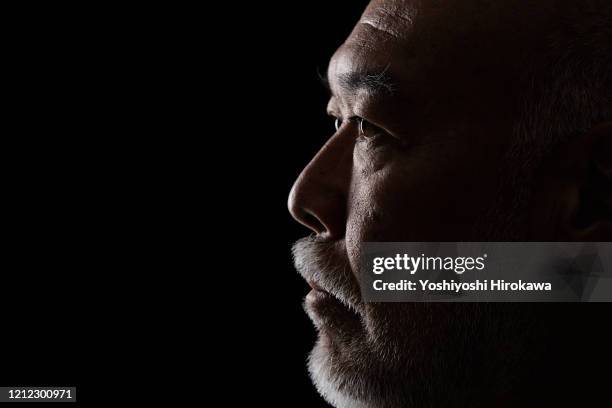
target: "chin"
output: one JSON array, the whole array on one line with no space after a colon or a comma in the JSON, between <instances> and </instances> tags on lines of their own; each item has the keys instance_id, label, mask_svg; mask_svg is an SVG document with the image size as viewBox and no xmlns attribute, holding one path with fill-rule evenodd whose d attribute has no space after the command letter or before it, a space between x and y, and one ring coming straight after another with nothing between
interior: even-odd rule
<instances>
[{"instance_id":1,"label":"chin","mask_svg":"<svg viewBox=\"0 0 612 408\"><path fill-rule=\"evenodd\" d=\"M360 400L354 395L356 390L363 386L358 379L343 374L339 368L334 362L334 354L337 352L329 336L323 332L320 332L319 337L315 346L311 352L308 359L308 370L312 381L320 395L330 404L337 408L364 408L377 406Z\"/></svg>"},{"instance_id":2,"label":"chin","mask_svg":"<svg viewBox=\"0 0 612 408\"><path fill-rule=\"evenodd\" d=\"M320 395L330 404L337 408L387 408L406 407L408 391L412 389L414 384L407 378L405 374L412 371L404 364L400 370L388 356L379 355L378 347L371 344L364 332L359 333L353 332L354 337L350 338L343 333L338 331L336 327L319 327L317 341L308 358L308 369L311 379Z\"/></svg>"},{"instance_id":3,"label":"chin","mask_svg":"<svg viewBox=\"0 0 612 408\"><path fill-rule=\"evenodd\" d=\"M351 330L334 320L319 321L317 342L309 356L308 363L309 374L316 388L326 401L336 408L388 408L432 406L475 406L475 399L482 402L479 406L486 406L502 392L512 386L511 382L519 375L520 367L527 367L529 362L530 326L524 319L531 320L530 314L523 308L511 305L463 304L381 304L375 309L373 303L363 318L365 325L360 327L350 326Z\"/></svg>"}]
</instances>

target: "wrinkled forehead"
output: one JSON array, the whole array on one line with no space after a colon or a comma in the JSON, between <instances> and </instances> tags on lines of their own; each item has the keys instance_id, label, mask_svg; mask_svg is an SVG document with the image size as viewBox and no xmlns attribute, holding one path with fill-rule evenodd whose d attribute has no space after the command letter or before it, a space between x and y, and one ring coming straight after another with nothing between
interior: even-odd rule
<instances>
[{"instance_id":1,"label":"wrinkled forehead","mask_svg":"<svg viewBox=\"0 0 612 408\"><path fill-rule=\"evenodd\" d=\"M455 22L461 19L457 5L473 0L373 0L369 4L347 39L331 58L328 70L328 76L333 92L338 83L337 79L352 73L365 73L374 75L381 72L392 74L393 78L399 82L403 79L414 80L416 67L422 70L433 61L436 54L448 54L443 48L448 47L451 27L460 27Z\"/></svg>"},{"instance_id":2,"label":"wrinkled forehead","mask_svg":"<svg viewBox=\"0 0 612 408\"><path fill-rule=\"evenodd\" d=\"M370 3L347 39L331 58L328 70L328 74L333 88L335 79L351 72L381 72L389 68L390 63L401 57L405 62L412 50L410 46L411 34L414 28L414 23L417 12L416 4L412 1L384 0L377 0Z\"/></svg>"},{"instance_id":3,"label":"wrinkled forehead","mask_svg":"<svg viewBox=\"0 0 612 408\"><path fill-rule=\"evenodd\" d=\"M408 39L410 33L414 27L415 21L419 11L419 8L416 1L412 0L401 1L395 0L376 0L369 3L354 31L349 38L349 40L358 42L369 34L369 29L373 29L381 34L400 41Z\"/></svg>"},{"instance_id":4,"label":"wrinkled forehead","mask_svg":"<svg viewBox=\"0 0 612 408\"><path fill-rule=\"evenodd\" d=\"M388 69L400 78L416 79L415 70L419 70L422 76L433 72L462 81L465 76L477 71L484 71L493 77L513 76L518 73L527 55L537 49L536 45L544 36L543 31L550 14L546 0L532 4L502 0L372 0L345 42L334 54L329 64L328 75L332 89L338 85L336 79L347 73L358 71L374 73Z\"/></svg>"}]
</instances>

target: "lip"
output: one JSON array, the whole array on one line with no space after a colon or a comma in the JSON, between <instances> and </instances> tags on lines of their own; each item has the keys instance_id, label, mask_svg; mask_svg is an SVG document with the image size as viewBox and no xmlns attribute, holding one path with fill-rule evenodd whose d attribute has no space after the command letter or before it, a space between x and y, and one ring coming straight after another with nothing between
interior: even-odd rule
<instances>
[{"instance_id":1,"label":"lip","mask_svg":"<svg viewBox=\"0 0 612 408\"><path fill-rule=\"evenodd\" d=\"M327 291L315 289L312 289L305 297L304 302L307 309L318 315L332 315L337 318L339 317L346 318L349 316L353 317L357 315L347 307L338 299Z\"/></svg>"},{"instance_id":2,"label":"lip","mask_svg":"<svg viewBox=\"0 0 612 408\"><path fill-rule=\"evenodd\" d=\"M310 307L313 310L320 310L324 308L334 304L337 304L333 306L340 306L340 301L336 298L329 292L325 290L319 285L315 282L311 280L306 281L312 290L306 295L305 300L306 305Z\"/></svg>"},{"instance_id":3,"label":"lip","mask_svg":"<svg viewBox=\"0 0 612 408\"><path fill-rule=\"evenodd\" d=\"M306 296L304 300L305 305L307 310L315 313L313 314L321 316L324 315L328 315L332 310L336 310L342 306L339 301L326 291L316 289L312 289Z\"/></svg>"},{"instance_id":4,"label":"lip","mask_svg":"<svg viewBox=\"0 0 612 408\"><path fill-rule=\"evenodd\" d=\"M311 280L308 280L307 282L308 284L313 290L328 293L323 289L315 282Z\"/></svg>"},{"instance_id":5,"label":"lip","mask_svg":"<svg viewBox=\"0 0 612 408\"><path fill-rule=\"evenodd\" d=\"M326 300L332 300L337 301L328 292L315 288L313 288L306 296L305 301L310 304Z\"/></svg>"},{"instance_id":6,"label":"lip","mask_svg":"<svg viewBox=\"0 0 612 408\"><path fill-rule=\"evenodd\" d=\"M359 317L339 300L328 292L322 290L312 289L306 296L304 300L304 306L307 313L317 328L328 334L343 332L357 334L361 328L361 322Z\"/></svg>"}]
</instances>

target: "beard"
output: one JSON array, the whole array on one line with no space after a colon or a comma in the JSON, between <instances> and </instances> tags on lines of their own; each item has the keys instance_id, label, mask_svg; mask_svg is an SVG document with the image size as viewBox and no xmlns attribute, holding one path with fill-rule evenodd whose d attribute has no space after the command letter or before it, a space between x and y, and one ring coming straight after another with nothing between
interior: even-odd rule
<instances>
[{"instance_id":1,"label":"beard","mask_svg":"<svg viewBox=\"0 0 612 408\"><path fill-rule=\"evenodd\" d=\"M332 242L310 237L294 243L293 252L296 269L307 281L328 293L333 300L312 305L305 301L305 309L318 331L318 339L308 358L308 368L312 380L322 397L335 407L369 407L386 408L405 407L484 406L502 398L518 385L516 380L524 377L522 371L539 351L533 344L527 347L542 332L537 327L539 308L529 304L445 303L364 303L361 299L358 282L353 273L342 241Z\"/></svg>"}]
</instances>

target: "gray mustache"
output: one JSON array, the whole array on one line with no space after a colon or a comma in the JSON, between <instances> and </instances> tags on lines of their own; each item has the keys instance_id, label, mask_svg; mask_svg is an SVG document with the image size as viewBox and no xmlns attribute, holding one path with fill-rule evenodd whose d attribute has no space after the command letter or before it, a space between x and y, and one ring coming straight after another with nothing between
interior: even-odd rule
<instances>
[{"instance_id":1,"label":"gray mustache","mask_svg":"<svg viewBox=\"0 0 612 408\"><path fill-rule=\"evenodd\" d=\"M293 244L292 251L294 265L299 274L307 281L311 281L335 297L347 307L357 313L363 313L363 305L358 282L353 272L344 248L341 243L321 240L311 236L300 239Z\"/></svg>"}]
</instances>

